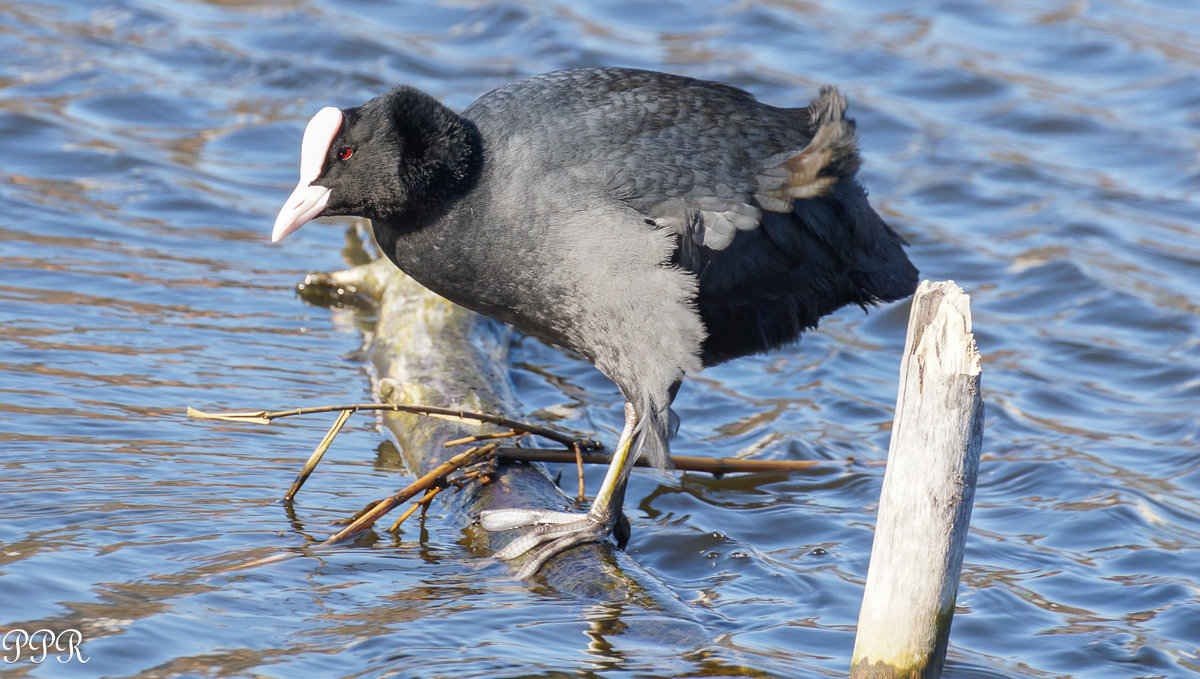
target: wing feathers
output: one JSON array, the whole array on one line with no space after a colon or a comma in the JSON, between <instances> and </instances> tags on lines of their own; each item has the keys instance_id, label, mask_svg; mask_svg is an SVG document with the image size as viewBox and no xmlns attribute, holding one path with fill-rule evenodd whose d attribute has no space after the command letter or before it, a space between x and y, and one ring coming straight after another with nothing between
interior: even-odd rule
<instances>
[{"instance_id":1,"label":"wing feathers","mask_svg":"<svg viewBox=\"0 0 1200 679\"><path fill-rule=\"evenodd\" d=\"M737 200L707 196L690 196L686 198L674 198L660 203L652 209L652 214L658 215L653 219L656 225L687 237L696 245L715 250L722 250L730 244L738 231L748 231L758 227L762 212L756 207Z\"/></svg>"},{"instance_id":2,"label":"wing feathers","mask_svg":"<svg viewBox=\"0 0 1200 679\"><path fill-rule=\"evenodd\" d=\"M813 137L803 149L778 153L765 159L755 176L751 197L725 185L709 187L714 195L690 194L660 202L649 211L656 225L679 234L692 245L718 251L728 248L738 232L757 229L762 222L762 212L791 213L797 208L797 201L825 197L842 176L853 176L860 162L853 122L845 118L846 101L834 87L824 87L809 107Z\"/></svg>"},{"instance_id":3,"label":"wing feathers","mask_svg":"<svg viewBox=\"0 0 1200 679\"><path fill-rule=\"evenodd\" d=\"M791 212L795 200L816 198L826 195L840 176L853 175L857 170L859 162L854 125L844 117L847 101L834 87L826 86L811 103L812 121L816 129L811 141L802 150L777 154L766 159L764 167L755 177L757 186L754 197L764 209L775 212Z\"/></svg>"}]
</instances>

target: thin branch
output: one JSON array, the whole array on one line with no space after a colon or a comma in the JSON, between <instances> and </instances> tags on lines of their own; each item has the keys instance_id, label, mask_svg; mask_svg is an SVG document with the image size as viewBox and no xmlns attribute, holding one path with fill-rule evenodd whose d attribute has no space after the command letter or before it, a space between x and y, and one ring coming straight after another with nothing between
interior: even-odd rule
<instances>
[{"instance_id":1,"label":"thin branch","mask_svg":"<svg viewBox=\"0 0 1200 679\"><path fill-rule=\"evenodd\" d=\"M310 456L293 482L288 491L282 499L286 502L291 502L296 494L319 462L335 437L340 431L354 410L343 410L329 430Z\"/></svg>"},{"instance_id":2,"label":"thin branch","mask_svg":"<svg viewBox=\"0 0 1200 679\"><path fill-rule=\"evenodd\" d=\"M452 440L444 443L443 447L452 447L458 445L473 443L477 443L481 441L488 441L501 438L520 437L528 436L528 432L518 431L514 431L486 434L475 435Z\"/></svg>"},{"instance_id":3,"label":"thin branch","mask_svg":"<svg viewBox=\"0 0 1200 679\"><path fill-rule=\"evenodd\" d=\"M566 446L577 442L590 451L600 449L600 444L590 440L579 441L567 435L545 427L490 414L454 409L402 404L388 404L368 403L331 406L319 406L277 411L247 411L216 413L207 413L188 407L187 412L189 417L242 423L267 424L276 419L293 416L341 411L380 411L403 412L470 424L492 424L517 431L542 437Z\"/></svg>"},{"instance_id":4,"label":"thin branch","mask_svg":"<svg viewBox=\"0 0 1200 679\"><path fill-rule=\"evenodd\" d=\"M471 464L493 453L499 445L494 442L483 446L471 448L453 457L419 478L397 494L376 502L350 524L317 546L329 546L361 532L397 506L411 499L419 493L428 490L443 477L455 471Z\"/></svg>"},{"instance_id":5,"label":"thin branch","mask_svg":"<svg viewBox=\"0 0 1200 679\"><path fill-rule=\"evenodd\" d=\"M810 460L804 461L776 460L748 460L725 458L709 458L686 456L671 456L669 459L673 467L682 471L694 471L711 473L717 475L732 473L776 472L800 471L829 463L825 461ZM509 460L561 463L573 463L579 460L587 464L609 464L611 456L601 453L581 453L577 455L573 452L544 449L510 448L496 448L496 455ZM639 468L652 466L645 458L639 458L636 463Z\"/></svg>"},{"instance_id":6,"label":"thin branch","mask_svg":"<svg viewBox=\"0 0 1200 679\"><path fill-rule=\"evenodd\" d=\"M572 445L570 451L573 455L575 460L577 471L577 479L578 487L577 498L578 502L582 504L585 500L585 487L583 453L581 446L576 445Z\"/></svg>"},{"instance_id":7,"label":"thin branch","mask_svg":"<svg viewBox=\"0 0 1200 679\"><path fill-rule=\"evenodd\" d=\"M435 486L429 489L421 499L411 505L393 524L388 530L390 532L395 532L405 520L411 516L419 508L426 508L435 496L447 487L445 486Z\"/></svg>"}]
</instances>

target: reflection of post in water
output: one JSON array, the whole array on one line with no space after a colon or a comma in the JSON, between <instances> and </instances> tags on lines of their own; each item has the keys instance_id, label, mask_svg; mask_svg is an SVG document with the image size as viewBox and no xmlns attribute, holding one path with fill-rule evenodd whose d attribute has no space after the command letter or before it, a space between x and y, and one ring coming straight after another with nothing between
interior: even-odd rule
<instances>
[{"instance_id":1,"label":"reflection of post in water","mask_svg":"<svg viewBox=\"0 0 1200 679\"><path fill-rule=\"evenodd\" d=\"M972 505L982 440L983 410L980 388L980 359L972 334L968 296L952 282L924 282L914 296L900 375L897 403L872 552L851 667L851 679L935 678L940 676L945 657Z\"/></svg>"}]
</instances>

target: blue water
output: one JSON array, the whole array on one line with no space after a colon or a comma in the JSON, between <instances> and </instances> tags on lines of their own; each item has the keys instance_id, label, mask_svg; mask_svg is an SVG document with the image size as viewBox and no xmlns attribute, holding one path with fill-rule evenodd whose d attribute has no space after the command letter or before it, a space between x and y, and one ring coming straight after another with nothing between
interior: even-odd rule
<instances>
[{"instance_id":1,"label":"blue water","mask_svg":"<svg viewBox=\"0 0 1200 679\"><path fill-rule=\"evenodd\" d=\"M512 580L508 569L469 553L460 527L434 509L421 527L230 574L224 567L322 540L338 520L406 482L387 437L369 417L354 418L289 514L275 502L329 421L303 418L263 428L187 420L183 408L242 409L370 400L367 369L358 351L368 318L304 305L293 293L304 272L343 269L346 221L308 228L277 246L267 240L274 213L294 184L299 136L308 117L323 105L354 105L399 82L420 86L458 108L512 78L562 67L607 64L666 70L738 84L773 104L801 105L826 81L841 87L858 122L872 202L905 235L924 278L955 280L971 294L989 420L946 677L1175 677L1200 675L1200 12L1197 2L660 2L488 2L61 0L0 5L0 468L0 630L80 629L88 662L0 662L0 677L499 677L844 676L849 663L886 453L907 305L838 313L795 347L725 365L693 378L680 396L677 454L827 460L816 474L733 476L635 474L628 495L632 557L680 600L677 610L597 602ZM529 338L515 338L512 376L526 414L613 440L620 425L620 397L591 367Z\"/></svg>"}]
</instances>

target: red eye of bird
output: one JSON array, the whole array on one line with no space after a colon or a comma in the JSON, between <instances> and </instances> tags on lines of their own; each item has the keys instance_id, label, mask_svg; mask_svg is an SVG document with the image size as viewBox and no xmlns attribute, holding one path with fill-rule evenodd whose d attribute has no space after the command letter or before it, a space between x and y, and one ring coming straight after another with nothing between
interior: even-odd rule
<instances>
[{"instance_id":1,"label":"red eye of bird","mask_svg":"<svg viewBox=\"0 0 1200 679\"><path fill-rule=\"evenodd\" d=\"M349 147L340 149L338 156L340 160L347 160L352 157L354 153L354 149Z\"/></svg>"}]
</instances>

